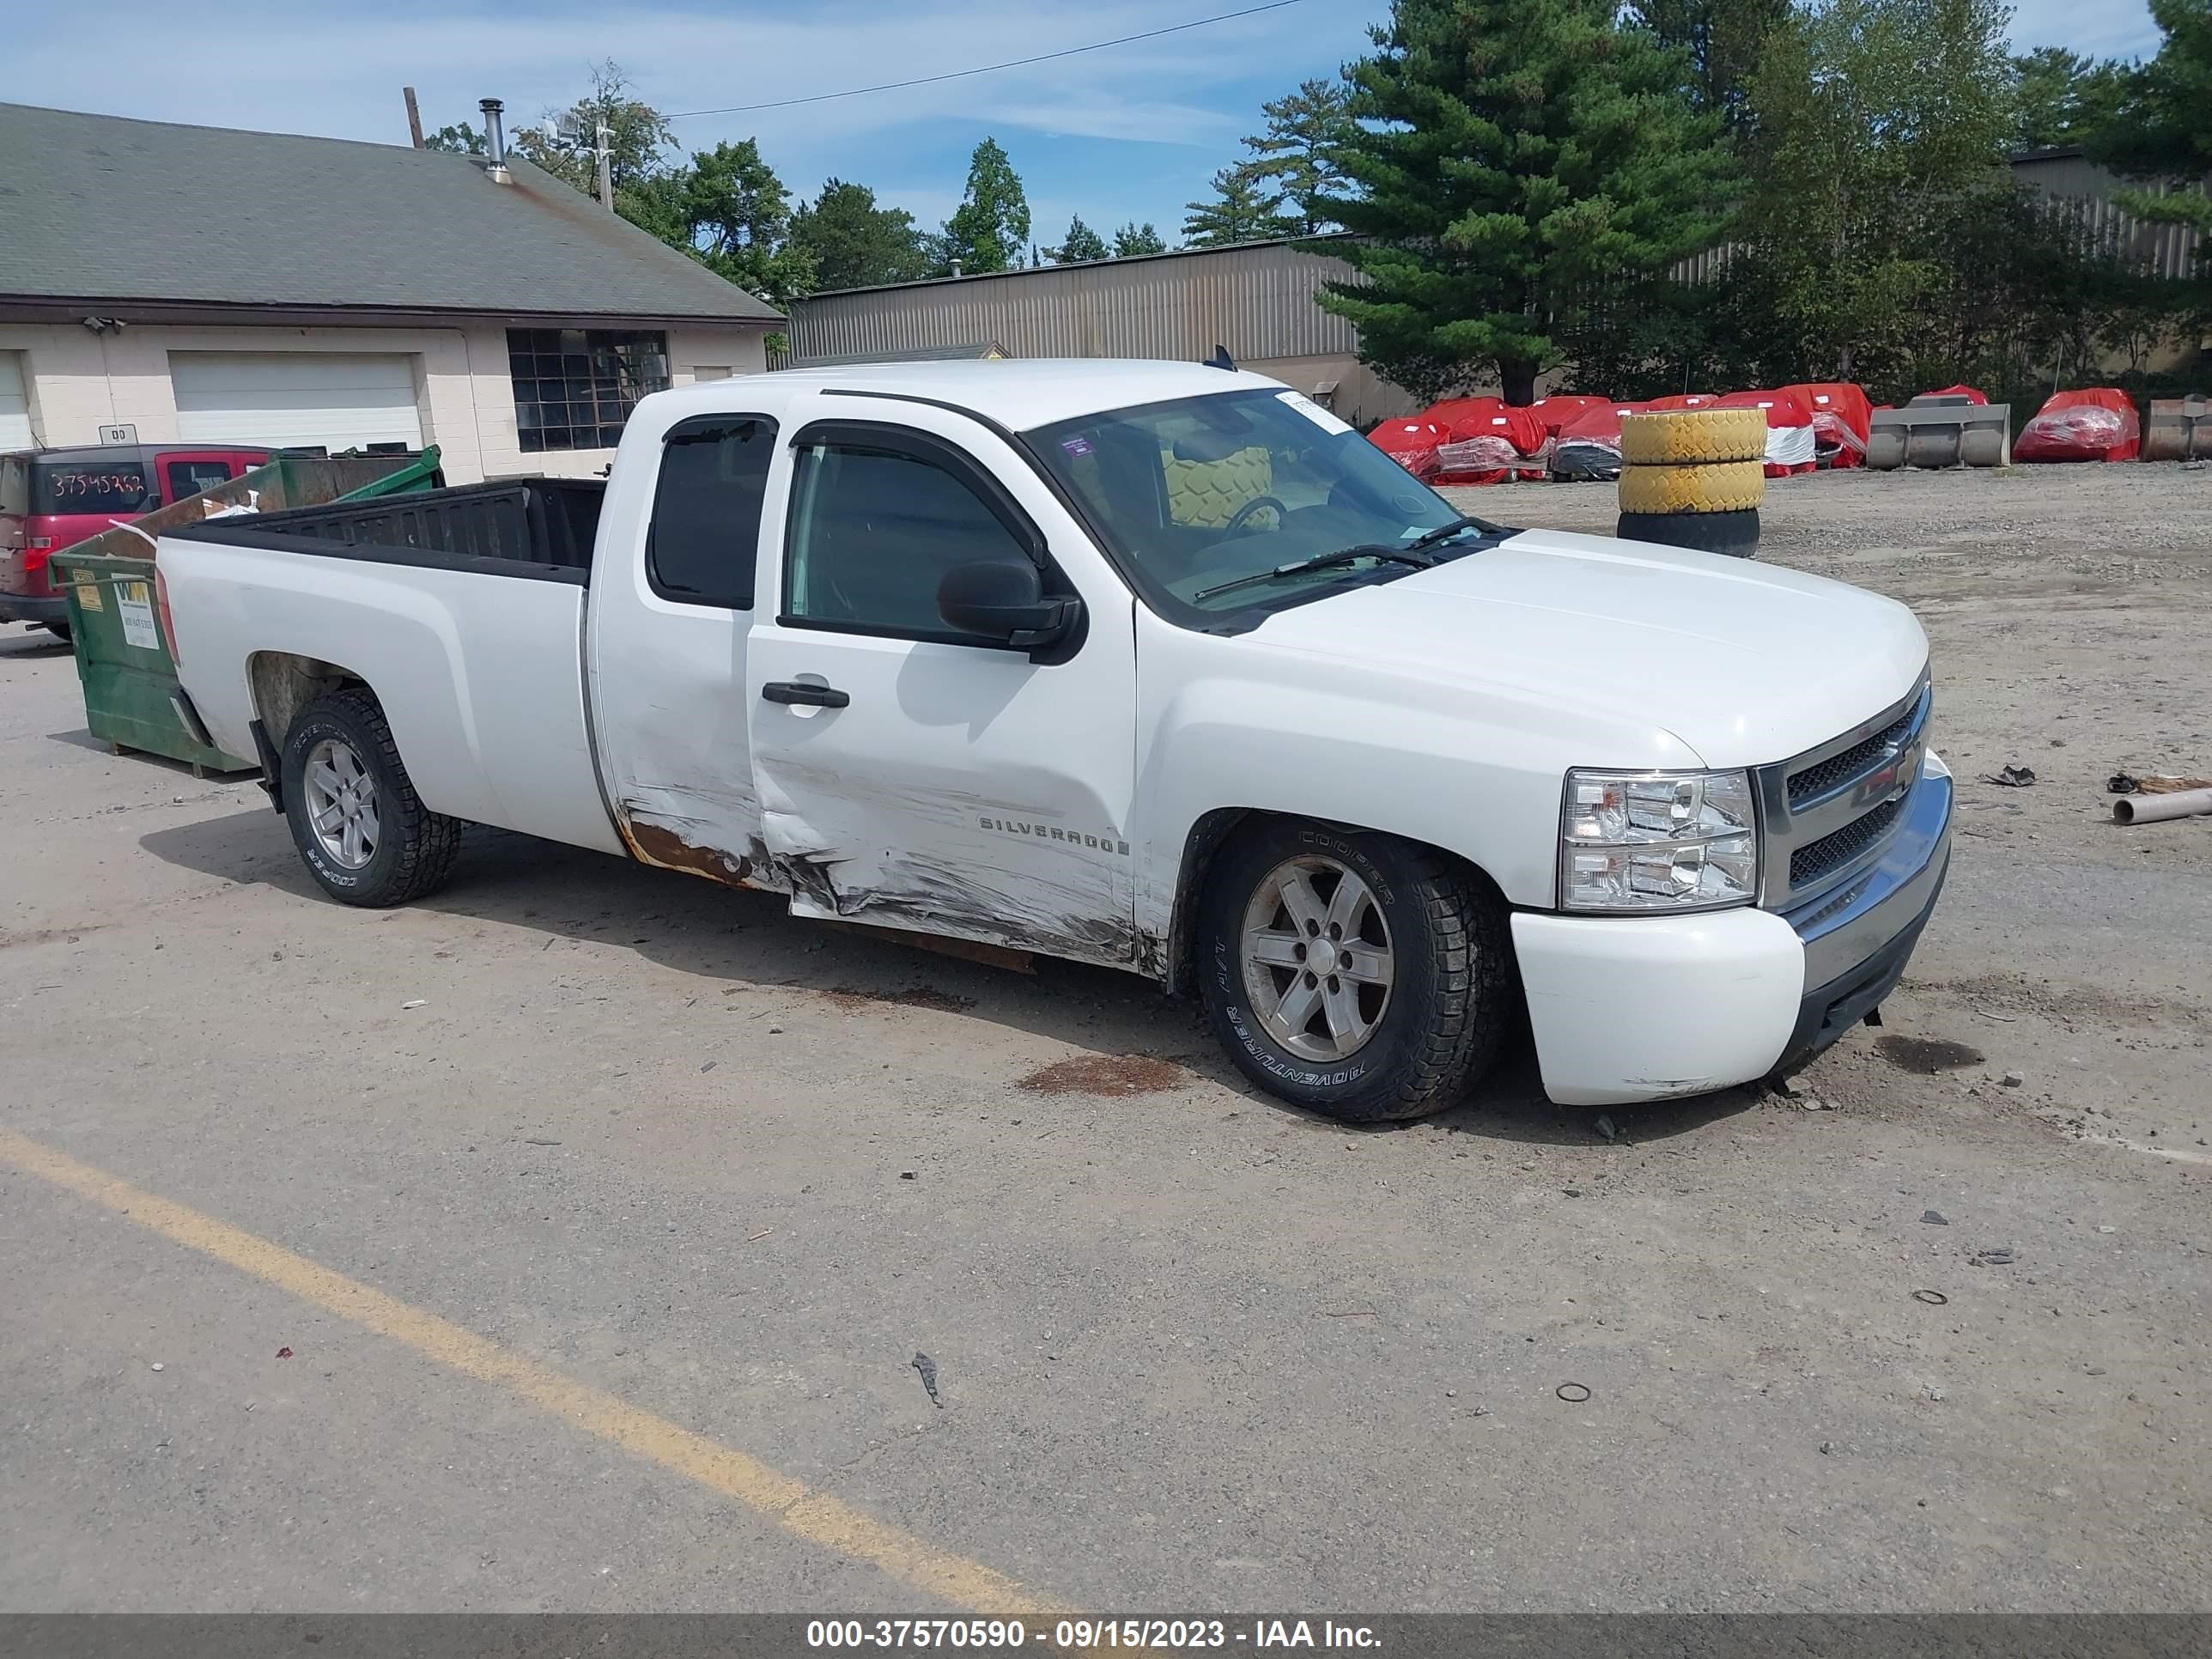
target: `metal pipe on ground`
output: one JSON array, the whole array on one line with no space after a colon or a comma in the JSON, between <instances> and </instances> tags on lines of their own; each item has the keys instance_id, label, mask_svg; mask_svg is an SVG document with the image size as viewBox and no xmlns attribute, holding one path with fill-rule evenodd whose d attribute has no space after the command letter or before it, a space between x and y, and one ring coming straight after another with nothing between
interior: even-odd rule
<instances>
[{"instance_id":1,"label":"metal pipe on ground","mask_svg":"<svg viewBox=\"0 0 2212 1659\"><path fill-rule=\"evenodd\" d=\"M2212 787L2156 795L2122 796L2112 801L2114 821L2123 824L2149 823L2212 813Z\"/></svg>"}]
</instances>

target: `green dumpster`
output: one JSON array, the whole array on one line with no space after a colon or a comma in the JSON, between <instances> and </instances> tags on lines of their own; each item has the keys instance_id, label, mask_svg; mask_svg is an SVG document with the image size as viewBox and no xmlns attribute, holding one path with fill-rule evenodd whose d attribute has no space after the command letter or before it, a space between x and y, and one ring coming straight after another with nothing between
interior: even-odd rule
<instances>
[{"instance_id":1,"label":"green dumpster","mask_svg":"<svg viewBox=\"0 0 2212 1659\"><path fill-rule=\"evenodd\" d=\"M258 762L240 758L197 739L180 702L179 679L158 617L153 559L64 554L54 557L54 580L68 592L72 638L91 732L118 752L126 749L155 753L190 763L196 775L255 769Z\"/></svg>"},{"instance_id":2,"label":"green dumpster","mask_svg":"<svg viewBox=\"0 0 2212 1659\"><path fill-rule=\"evenodd\" d=\"M432 446L417 456L280 458L212 489L56 553L52 561L52 582L68 595L72 641L90 732L118 752L128 749L164 756L190 764L196 775L258 769L258 761L235 757L202 739L204 731L188 711L160 617L152 543L160 533L185 527L224 509L252 505L265 511L368 498L431 488L438 480L439 452Z\"/></svg>"}]
</instances>

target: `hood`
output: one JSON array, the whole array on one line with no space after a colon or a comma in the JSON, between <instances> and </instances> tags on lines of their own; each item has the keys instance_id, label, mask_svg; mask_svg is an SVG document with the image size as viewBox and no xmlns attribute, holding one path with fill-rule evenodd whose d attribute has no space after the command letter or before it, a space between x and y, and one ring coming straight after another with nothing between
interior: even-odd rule
<instances>
[{"instance_id":1,"label":"hood","mask_svg":"<svg viewBox=\"0 0 2212 1659\"><path fill-rule=\"evenodd\" d=\"M1246 637L1285 650L1389 665L1421 678L1543 701L1644 731L1662 726L1713 768L1758 765L1790 758L1899 702L1911 690L1929 658L1925 633L1905 605L1856 587L1774 566L1640 543L1533 530L1433 568L1280 612Z\"/></svg>"}]
</instances>

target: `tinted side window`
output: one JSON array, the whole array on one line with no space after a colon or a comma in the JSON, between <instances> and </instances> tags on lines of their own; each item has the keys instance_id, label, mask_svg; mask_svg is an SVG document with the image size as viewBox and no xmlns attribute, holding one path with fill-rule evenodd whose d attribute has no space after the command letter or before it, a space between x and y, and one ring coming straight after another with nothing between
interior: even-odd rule
<instances>
[{"instance_id":1,"label":"tinted side window","mask_svg":"<svg viewBox=\"0 0 2212 1659\"><path fill-rule=\"evenodd\" d=\"M654 592L672 600L745 610L752 608L759 528L768 472L775 448L776 424L767 418L718 416L690 420L672 429L665 442L647 549L647 572Z\"/></svg>"},{"instance_id":2,"label":"tinted side window","mask_svg":"<svg viewBox=\"0 0 2212 1659\"><path fill-rule=\"evenodd\" d=\"M964 482L935 464L912 456L860 447L823 445L802 450L798 461L785 608L787 617L902 635L952 638L937 610L936 595L944 573L957 564L994 558L1028 559L1030 555L1004 523Z\"/></svg>"}]
</instances>

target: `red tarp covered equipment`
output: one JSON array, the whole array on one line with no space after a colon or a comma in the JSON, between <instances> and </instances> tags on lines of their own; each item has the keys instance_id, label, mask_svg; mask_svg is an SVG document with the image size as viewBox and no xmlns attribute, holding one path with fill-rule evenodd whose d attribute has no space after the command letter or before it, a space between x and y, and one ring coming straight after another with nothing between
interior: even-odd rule
<instances>
[{"instance_id":1,"label":"red tarp covered equipment","mask_svg":"<svg viewBox=\"0 0 2212 1659\"><path fill-rule=\"evenodd\" d=\"M1764 473L1771 479L1816 470L1816 447L1812 410L1790 392L1781 390L1732 392L1717 399L1712 407L1722 409L1763 408L1768 420Z\"/></svg>"},{"instance_id":2,"label":"red tarp covered equipment","mask_svg":"<svg viewBox=\"0 0 2212 1659\"><path fill-rule=\"evenodd\" d=\"M1486 485L1502 483L1510 471L1525 478L1542 478L1548 466L1548 441L1540 420L1528 408L1510 406L1495 396L1446 399L1433 405L1419 416L1443 428L1448 438L1438 452L1438 474L1433 482L1459 485Z\"/></svg>"},{"instance_id":3,"label":"red tarp covered equipment","mask_svg":"<svg viewBox=\"0 0 2212 1659\"><path fill-rule=\"evenodd\" d=\"M1964 397L1968 403L1976 405L1987 406L1989 398L1978 389L1962 384L1918 394L1925 398Z\"/></svg>"},{"instance_id":4,"label":"red tarp covered equipment","mask_svg":"<svg viewBox=\"0 0 2212 1659\"><path fill-rule=\"evenodd\" d=\"M1850 383L1801 383L1783 388L1805 404L1812 414L1817 459L1820 464L1839 469L1863 466L1870 431L1872 407L1864 387Z\"/></svg>"},{"instance_id":5,"label":"red tarp covered equipment","mask_svg":"<svg viewBox=\"0 0 2212 1659\"><path fill-rule=\"evenodd\" d=\"M2133 399L2124 391L2106 387L2057 392L2027 422L2013 446L2013 459L2019 462L2125 461L2136 459L2140 453L2141 422Z\"/></svg>"},{"instance_id":6,"label":"red tarp covered equipment","mask_svg":"<svg viewBox=\"0 0 2212 1659\"><path fill-rule=\"evenodd\" d=\"M1422 416L1387 421L1369 434L1370 441L1418 478L1432 482L1439 470L1437 452L1449 435L1443 427Z\"/></svg>"},{"instance_id":7,"label":"red tarp covered equipment","mask_svg":"<svg viewBox=\"0 0 2212 1659\"><path fill-rule=\"evenodd\" d=\"M1721 401L1717 394L1705 393L1672 394L1653 400L1643 407L1651 412L1689 410L1711 407Z\"/></svg>"},{"instance_id":8,"label":"red tarp covered equipment","mask_svg":"<svg viewBox=\"0 0 2212 1659\"><path fill-rule=\"evenodd\" d=\"M1591 410L1606 407L1612 400L1599 397L1581 395L1555 395L1536 399L1529 407L1543 423L1547 435L1554 440L1559 437L1565 428Z\"/></svg>"},{"instance_id":9,"label":"red tarp covered equipment","mask_svg":"<svg viewBox=\"0 0 2212 1659\"><path fill-rule=\"evenodd\" d=\"M1621 421L1626 415L1645 412L1650 405L1633 401L1598 404L1564 427L1553 449L1552 465L1554 474L1564 478L1613 479L1621 470Z\"/></svg>"}]
</instances>

